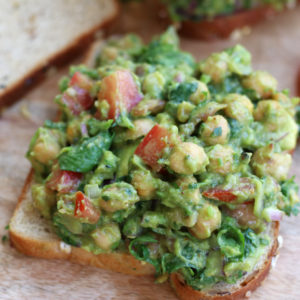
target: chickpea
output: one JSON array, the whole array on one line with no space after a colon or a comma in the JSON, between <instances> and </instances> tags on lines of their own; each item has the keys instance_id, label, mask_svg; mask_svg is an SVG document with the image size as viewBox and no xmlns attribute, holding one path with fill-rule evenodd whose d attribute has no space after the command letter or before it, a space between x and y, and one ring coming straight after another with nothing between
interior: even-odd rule
<instances>
[{"instance_id":1,"label":"chickpea","mask_svg":"<svg viewBox=\"0 0 300 300\"><path fill-rule=\"evenodd\" d=\"M218 207L212 204L207 203L199 210L198 211L198 216L196 224L191 228L190 227L190 232L196 237L200 239L205 239L211 236L211 234L214 230L218 229L221 225L221 220L222 216L220 211Z\"/></svg>"},{"instance_id":2,"label":"chickpea","mask_svg":"<svg viewBox=\"0 0 300 300\"><path fill-rule=\"evenodd\" d=\"M284 107L291 116L294 117L296 112L295 107L292 101L286 94L278 92L273 95L273 100L277 101L282 105L280 106Z\"/></svg>"},{"instance_id":3,"label":"chickpea","mask_svg":"<svg viewBox=\"0 0 300 300\"><path fill-rule=\"evenodd\" d=\"M131 182L134 187L137 191L137 194L142 198L140 199L147 200L151 199L155 196L156 188L155 181L149 170L137 170L132 172L132 180Z\"/></svg>"},{"instance_id":4,"label":"chickpea","mask_svg":"<svg viewBox=\"0 0 300 300\"><path fill-rule=\"evenodd\" d=\"M43 164L48 164L57 157L60 151L61 147L59 141L60 137L58 133L57 135L54 130L50 130L43 128L41 128L37 131L36 136L37 137L30 150L29 156L35 159L39 162Z\"/></svg>"},{"instance_id":5,"label":"chickpea","mask_svg":"<svg viewBox=\"0 0 300 300\"><path fill-rule=\"evenodd\" d=\"M254 106L250 99L246 96L237 94L230 94L225 97L223 101L227 104L227 106L224 110L225 114L229 117L237 120L240 122L244 122L251 121L253 117L252 116Z\"/></svg>"},{"instance_id":6,"label":"chickpea","mask_svg":"<svg viewBox=\"0 0 300 300\"><path fill-rule=\"evenodd\" d=\"M91 234L97 245L102 249L106 251L111 250L116 247L118 243L121 239L121 235L120 230L118 224L114 223L109 223L111 224L106 224L94 230Z\"/></svg>"},{"instance_id":7,"label":"chickpea","mask_svg":"<svg viewBox=\"0 0 300 300\"><path fill-rule=\"evenodd\" d=\"M189 119L191 111L195 108L195 105L191 104L190 102L184 101L178 105L177 112L177 119L181 122L185 122Z\"/></svg>"},{"instance_id":8,"label":"chickpea","mask_svg":"<svg viewBox=\"0 0 300 300\"><path fill-rule=\"evenodd\" d=\"M188 198L191 203L196 205L199 204L199 203L201 199L201 195L200 191L198 187L193 188L193 185L197 184L197 181L194 176L187 176L177 179L175 183L179 186L184 196L184 198Z\"/></svg>"},{"instance_id":9,"label":"chickpea","mask_svg":"<svg viewBox=\"0 0 300 300\"><path fill-rule=\"evenodd\" d=\"M141 119L138 119L134 121L133 122L134 128L126 130L126 131L123 135L123 140L134 140L144 136L150 131L155 124L155 123L153 120L145 118Z\"/></svg>"},{"instance_id":10,"label":"chickpea","mask_svg":"<svg viewBox=\"0 0 300 300\"><path fill-rule=\"evenodd\" d=\"M104 47L101 53L101 59L104 61L113 61L118 57L119 51L116 47L111 46L108 46Z\"/></svg>"},{"instance_id":11,"label":"chickpea","mask_svg":"<svg viewBox=\"0 0 300 300\"><path fill-rule=\"evenodd\" d=\"M257 121L266 121L266 119L270 119L269 117L270 115L272 119L273 112L278 112L283 110L283 109L279 102L272 100L263 100L259 102L254 112L254 119ZM277 119L277 123L274 117L274 124L277 124L278 120Z\"/></svg>"},{"instance_id":12,"label":"chickpea","mask_svg":"<svg viewBox=\"0 0 300 300\"><path fill-rule=\"evenodd\" d=\"M195 173L198 173L205 170L205 168L208 163L208 159L205 153L203 148L194 143L190 142L183 142L174 147L171 153L169 160L170 164L170 168L175 172L181 174L187 175L191 175Z\"/></svg>"},{"instance_id":13,"label":"chickpea","mask_svg":"<svg viewBox=\"0 0 300 300\"><path fill-rule=\"evenodd\" d=\"M248 227L254 229L257 227L258 223L257 217L253 214L254 209L253 204L238 204L235 209L233 209L225 208L225 212L231 217L232 217L237 220L240 226L247 228Z\"/></svg>"},{"instance_id":14,"label":"chickpea","mask_svg":"<svg viewBox=\"0 0 300 300\"><path fill-rule=\"evenodd\" d=\"M254 171L257 176L262 177L268 175L273 176L276 180L281 181L286 179L291 165L292 159L291 155L288 153L273 153L273 145L269 145L256 150L251 160L251 164Z\"/></svg>"},{"instance_id":15,"label":"chickpea","mask_svg":"<svg viewBox=\"0 0 300 300\"><path fill-rule=\"evenodd\" d=\"M216 83L218 83L222 81L227 74L228 70L228 62L227 64L228 59L228 55L225 53L215 53L210 56L203 62L201 63L200 67L200 71L205 74L210 76L212 80Z\"/></svg>"},{"instance_id":16,"label":"chickpea","mask_svg":"<svg viewBox=\"0 0 300 300\"><path fill-rule=\"evenodd\" d=\"M131 115L135 117L141 117L146 116L150 114L156 114L160 112L164 109L166 103L164 100L156 99L144 99L135 106L131 111Z\"/></svg>"},{"instance_id":17,"label":"chickpea","mask_svg":"<svg viewBox=\"0 0 300 300\"><path fill-rule=\"evenodd\" d=\"M133 186L127 183L123 182L118 182L107 185L103 187L99 201L99 206L104 210L108 212L113 212L124 209L127 209L139 201L139 198L136 191Z\"/></svg>"},{"instance_id":18,"label":"chickpea","mask_svg":"<svg viewBox=\"0 0 300 300\"><path fill-rule=\"evenodd\" d=\"M159 71L156 71L147 75L146 76L142 84L142 89L145 94L152 98L161 98L163 90L164 90L164 86L166 82L165 78L164 77Z\"/></svg>"},{"instance_id":19,"label":"chickpea","mask_svg":"<svg viewBox=\"0 0 300 300\"><path fill-rule=\"evenodd\" d=\"M272 76L268 73L263 71L257 71L255 72L254 72L242 81L243 86L246 88L254 90L257 94L257 96L263 99L265 99L271 97L275 92L277 88L277 80Z\"/></svg>"},{"instance_id":20,"label":"chickpea","mask_svg":"<svg viewBox=\"0 0 300 300\"><path fill-rule=\"evenodd\" d=\"M183 226L189 227L193 227L196 224L198 215L196 211L195 211L189 216L185 215L185 214L182 209L178 208L173 208L175 209L170 209L166 214L167 217L169 222L170 223L176 228Z\"/></svg>"},{"instance_id":21,"label":"chickpea","mask_svg":"<svg viewBox=\"0 0 300 300\"><path fill-rule=\"evenodd\" d=\"M210 98L210 94L208 88L206 84L200 81L197 81L198 86L196 91L190 96L190 101L196 105L203 101L208 99Z\"/></svg>"},{"instance_id":22,"label":"chickpea","mask_svg":"<svg viewBox=\"0 0 300 300\"><path fill-rule=\"evenodd\" d=\"M230 146L226 146L220 145L218 144L213 147L207 154L209 158L209 162L208 168L209 172L217 173L220 174L225 175L232 172L233 170L233 165L234 161L233 156L233 150Z\"/></svg>"},{"instance_id":23,"label":"chickpea","mask_svg":"<svg viewBox=\"0 0 300 300\"><path fill-rule=\"evenodd\" d=\"M227 121L223 116L219 115L214 115L216 116L208 117L207 119L202 125L200 131L201 136L204 142L208 144L208 145L223 144L227 143L228 138L230 133L230 129L229 125Z\"/></svg>"}]
</instances>

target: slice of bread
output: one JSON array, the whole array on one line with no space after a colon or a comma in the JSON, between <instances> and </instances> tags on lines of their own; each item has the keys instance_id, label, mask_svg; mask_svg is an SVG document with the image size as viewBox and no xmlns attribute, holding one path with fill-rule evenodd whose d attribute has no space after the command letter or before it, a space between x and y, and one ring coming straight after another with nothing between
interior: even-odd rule
<instances>
[{"instance_id":1,"label":"slice of bread","mask_svg":"<svg viewBox=\"0 0 300 300\"><path fill-rule=\"evenodd\" d=\"M51 222L41 217L39 211L33 206L30 189L33 179L33 171L31 171L27 178L16 208L10 223L10 238L13 245L21 252L27 255L49 259L61 259L84 265L89 265L122 273L134 275L154 275L155 271L154 267L147 263L136 260L134 257L127 253L108 253L96 255L79 248L73 247L64 243L56 236ZM245 296L248 292L253 290L259 286L268 273L271 265L272 260L276 253L278 246L277 240L279 227L279 223L272 223L268 228L266 233L270 236L271 240L270 244L256 265L254 271L245 275L235 285L225 284L217 284L213 289L206 291L197 291L186 285L184 281L179 274L171 274L170 278L171 284L180 299L187 300L198 300L202 299L217 300L239 299ZM95 61L103 45L103 41L97 41L91 47L85 60L85 64L91 67L95 66Z\"/></svg>"},{"instance_id":2,"label":"slice of bread","mask_svg":"<svg viewBox=\"0 0 300 300\"><path fill-rule=\"evenodd\" d=\"M25 91L40 79L46 75L49 66L65 63L81 51L88 48L89 43L93 40L95 35L98 30L115 19L119 12L119 8L117 0L88 0L84 1L76 0L52 0L38 1L30 0L24 1L18 0L10 1L0 0L0 35L1 39L0 52L0 106L11 104L16 98L21 96Z\"/></svg>"}]
</instances>

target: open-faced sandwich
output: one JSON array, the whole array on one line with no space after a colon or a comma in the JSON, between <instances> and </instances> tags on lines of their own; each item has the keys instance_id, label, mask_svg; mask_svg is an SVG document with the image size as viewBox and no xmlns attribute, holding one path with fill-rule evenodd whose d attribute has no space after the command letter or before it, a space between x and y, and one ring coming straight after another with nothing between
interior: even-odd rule
<instances>
[{"instance_id":1,"label":"open-faced sandwich","mask_svg":"<svg viewBox=\"0 0 300 300\"><path fill-rule=\"evenodd\" d=\"M298 187L288 173L292 160L291 154L296 145L298 129L294 117L298 98L290 98L286 90L278 91L276 79L266 72L251 70L251 54L240 45L212 55L199 63L189 54L179 50L177 36L171 28L145 47L135 34L109 40L91 53L93 68L81 65L71 68L69 77L63 78L60 84L61 93L54 99L60 108L59 121L47 121L37 131L31 141L27 155L33 169L29 176L10 224L11 240L15 247L26 254L46 258L60 258L135 275L155 274L158 283L169 279L180 299L238 299L259 285L269 271L271 261L277 250L278 225L283 215L296 214Z\"/></svg>"},{"instance_id":2,"label":"open-faced sandwich","mask_svg":"<svg viewBox=\"0 0 300 300\"><path fill-rule=\"evenodd\" d=\"M232 32L237 29L241 29L246 26L251 26L256 24L265 19L272 17L287 8L295 7L297 0L223 0L225 1L213 0L160 0L164 3L170 18L174 22L180 23L180 32L184 35L193 38L207 39L220 38L228 38Z\"/></svg>"}]
</instances>

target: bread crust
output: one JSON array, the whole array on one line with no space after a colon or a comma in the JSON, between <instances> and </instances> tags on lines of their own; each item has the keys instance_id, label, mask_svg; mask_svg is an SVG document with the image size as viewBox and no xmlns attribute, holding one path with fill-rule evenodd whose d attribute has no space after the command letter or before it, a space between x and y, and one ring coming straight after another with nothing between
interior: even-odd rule
<instances>
[{"instance_id":1,"label":"bread crust","mask_svg":"<svg viewBox=\"0 0 300 300\"><path fill-rule=\"evenodd\" d=\"M86 50L89 44L91 44L95 37L96 32L101 29L110 25L118 16L120 12L120 6L117 0L113 0L115 8L115 13L102 21L87 32L80 36L71 43L64 48L50 56L48 58L45 62L38 65L28 71L27 75L17 81L4 89L3 91L0 91L0 107L11 105L27 92L34 87L44 79L46 78L49 68L55 66L61 66L69 62L85 50Z\"/></svg>"},{"instance_id":2,"label":"bread crust","mask_svg":"<svg viewBox=\"0 0 300 300\"><path fill-rule=\"evenodd\" d=\"M246 26L251 26L256 24L260 22L261 20L272 17L279 13L279 12L272 7L267 5L264 5L251 10L238 12L228 16L223 16L217 17L212 20L204 20L199 22L187 21L182 21L179 31L181 34L190 38L209 40L212 40L218 38L228 38L232 32L236 29L242 28Z\"/></svg>"},{"instance_id":3,"label":"bread crust","mask_svg":"<svg viewBox=\"0 0 300 300\"><path fill-rule=\"evenodd\" d=\"M83 265L89 265L117 272L133 275L155 275L155 268L150 264L138 260L128 253L106 253L95 255L83 249L70 246L62 242L59 238L55 239L48 239L44 240L40 239L36 239L25 236L18 232L14 226L10 226L10 239L12 244L16 249L25 254L31 256L48 259L59 259L66 260ZM19 209L21 209L21 204L27 196L33 180L33 170L31 170L28 175L17 205L12 218L11 223L12 223L17 214Z\"/></svg>"},{"instance_id":4,"label":"bread crust","mask_svg":"<svg viewBox=\"0 0 300 300\"><path fill-rule=\"evenodd\" d=\"M247 293L254 291L262 282L268 274L271 267L272 260L276 255L278 247L278 242L279 222L273 222L273 244L268 254L267 260L264 263L262 267L253 274L248 277L240 284L240 288L233 292L218 294L210 295L204 292L198 291L193 289L185 283L183 279L180 275L175 273L171 274L170 278L171 284L175 291L178 297L182 300L234 300L243 299Z\"/></svg>"}]
</instances>

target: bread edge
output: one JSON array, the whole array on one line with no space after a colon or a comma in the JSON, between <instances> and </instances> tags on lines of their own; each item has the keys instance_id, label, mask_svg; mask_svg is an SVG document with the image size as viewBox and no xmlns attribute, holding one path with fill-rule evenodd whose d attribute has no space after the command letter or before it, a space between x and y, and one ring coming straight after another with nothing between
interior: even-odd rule
<instances>
[{"instance_id":1,"label":"bread edge","mask_svg":"<svg viewBox=\"0 0 300 300\"><path fill-rule=\"evenodd\" d=\"M86 50L95 38L96 32L103 28L108 26L115 21L118 16L120 12L120 5L117 0L113 0L115 8L115 12L113 15L109 16L102 21L87 32L83 34L74 40L65 47L52 55L50 55L46 61L37 65L30 70L28 72L24 77L9 86L1 92L0 90L0 108L11 105L16 102L19 98L25 94L34 87L40 82L47 77L47 71L52 67L58 67L63 65L69 62L85 50Z\"/></svg>"},{"instance_id":2,"label":"bread edge","mask_svg":"<svg viewBox=\"0 0 300 300\"><path fill-rule=\"evenodd\" d=\"M178 297L182 300L233 300L242 299L245 297L261 285L262 281L265 279L271 268L272 260L277 254L278 244L279 222L273 222L274 229L273 234L273 244L269 252L267 259L264 263L262 267L255 272L249 275L240 285L241 287L232 293L229 293L221 295L209 295L204 292L199 291L195 290L186 284L183 279L179 275L175 273L171 274L170 279L171 285L175 291Z\"/></svg>"},{"instance_id":3,"label":"bread edge","mask_svg":"<svg viewBox=\"0 0 300 300\"><path fill-rule=\"evenodd\" d=\"M264 19L270 18L280 13L281 12L276 10L270 6L265 5L260 7L247 11L238 12L228 16L224 16L218 17L212 20L205 20L198 22L188 21L184 21L180 23L179 33L184 36L195 39L213 40L219 38L227 39L235 30L240 29L247 26L252 26L260 22Z\"/></svg>"}]
</instances>

